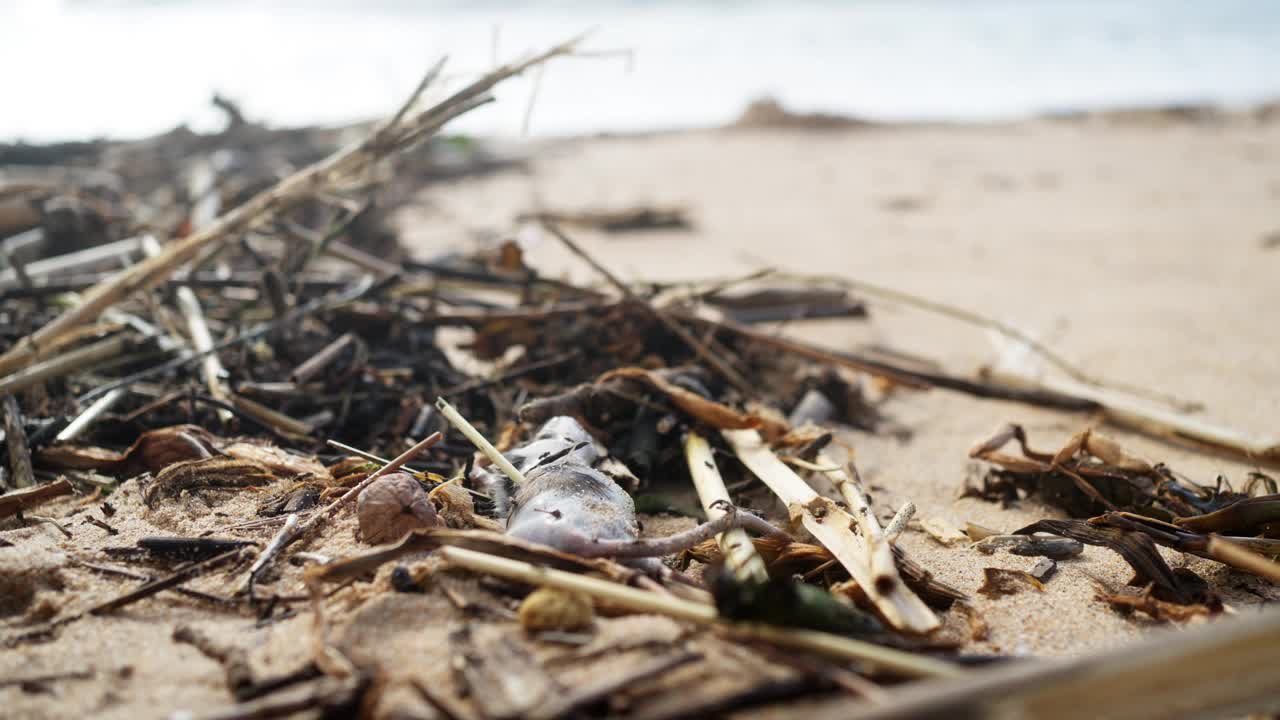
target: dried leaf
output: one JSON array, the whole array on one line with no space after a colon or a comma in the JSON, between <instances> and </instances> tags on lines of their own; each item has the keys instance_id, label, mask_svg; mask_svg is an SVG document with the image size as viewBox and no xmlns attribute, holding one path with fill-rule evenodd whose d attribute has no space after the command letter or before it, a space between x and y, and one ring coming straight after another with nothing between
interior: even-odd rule
<instances>
[{"instance_id":1,"label":"dried leaf","mask_svg":"<svg viewBox=\"0 0 1280 720\"><path fill-rule=\"evenodd\" d=\"M1003 568L987 567L984 571L984 583L978 590L979 594L992 598L1016 594L1027 586L1033 587L1040 592L1044 592L1044 585L1032 575L1023 571Z\"/></svg>"},{"instance_id":2,"label":"dried leaf","mask_svg":"<svg viewBox=\"0 0 1280 720\"><path fill-rule=\"evenodd\" d=\"M780 435L786 432L785 424L771 421L754 414L745 414L701 396L667 380L660 373L636 367L623 367L608 372L598 378L597 383L602 383L617 378L645 381L655 389L664 394L679 408L701 422L717 429L748 429L761 428L771 435Z\"/></svg>"},{"instance_id":3,"label":"dried leaf","mask_svg":"<svg viewBox=\"0 0 1280 720\"><path fill-rule=\"evenodd\" d=\"M146 487L143 493L143 501L150 506L157 496L174 495L183 490L207 488L237 488L269 484L276 479L269 469L255 462L230 458L219 457L185 461L173 464L160 471Z\"/></svg>"},{"instance_id":4,"label":"dried leaf","mask_svg":"<svg viewBox=\"0 0 1280 720\"><path fill-rule=\"evenodd\" d=\"M1182 604L1164 601L1154 596L1151 585L1137 593L1113 593L1100 583L1096 583L1096 598L1108 603L1114 610L1126 615L1141 613L1158 622L1184 622L1209 617L1216 612L1208 606L1196 603Z\"/></svg>"}]
</instances>

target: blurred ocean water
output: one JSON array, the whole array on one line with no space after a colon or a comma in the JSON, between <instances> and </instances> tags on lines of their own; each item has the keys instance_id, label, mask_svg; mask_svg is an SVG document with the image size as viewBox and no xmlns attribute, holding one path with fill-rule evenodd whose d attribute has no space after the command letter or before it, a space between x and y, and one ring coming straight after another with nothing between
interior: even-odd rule
<instances>
[{"instance_id":1,"label":"blurred ocean water","mask_svg":"<svg viewBox=\"0 0 1280 720\"><path fill-rule=\"evenodd\" d=\"M446 53L454 86L490 66L495 54L505 60L595 27L585 48L634 50L634 57L570 58L551 64L541 82L529 129L536 135L663 129L729 122L752 98L772 94L794 109L842 112L877 119L991 120L1066 109L1191 102L1246 104L1280 96L1280 1L1252 0L875 0L774 2L569 0L556 1L270 0L8 0L0 4L0 139L50 140L94 135L139 136L186 123L200 130L218 127L222 119L207 101L215 89L239 101L248 116L275 124L338 123L376 117L392 110L432 60ZM532 85L527 79L501 87L498 102L454 126L467 132L509 135L520 133Z\"/></svg>"}]
</instances>

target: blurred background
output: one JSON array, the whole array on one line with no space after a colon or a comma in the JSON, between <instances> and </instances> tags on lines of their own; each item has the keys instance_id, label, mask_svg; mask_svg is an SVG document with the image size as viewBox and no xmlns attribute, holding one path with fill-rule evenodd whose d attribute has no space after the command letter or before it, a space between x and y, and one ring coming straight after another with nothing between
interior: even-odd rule
<instances>
[{"instance_id":1,"label":"blurred background","mask_svg":"<svg viewBox=\"0 0 1280 720\"><path fill-rule=\"evenodd\" d=\"M429 62L448 54L454 80L466 79L494 64L594 27L590 48L633 51L629 54L554 62L543 79L529 130L539 136L723 125L755 97L774 96L792 110L833 112L880 120L1000 120L1079 108L1200 103L1245 106L1280 94L1280 3L1255 0L1045 0L878 0L770 2L565 1L265 0L9 0L0 11L0 52L6 70L0 78L0 139L37 142L94 136L138 137L185 124L196 130L219 129L225 119L207 103L214 90L238 101L248 117L278 126L359 121L377 117L414 85ZM464 118L456 128L469 133L509 135L522 132L531 79L503 85L499 103Z\"/></svg>"}]
</instances>

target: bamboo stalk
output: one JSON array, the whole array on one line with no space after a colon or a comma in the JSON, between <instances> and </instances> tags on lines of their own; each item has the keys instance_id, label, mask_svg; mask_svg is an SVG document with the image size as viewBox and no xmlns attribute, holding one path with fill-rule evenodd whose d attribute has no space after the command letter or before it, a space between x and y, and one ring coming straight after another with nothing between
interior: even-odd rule
<instances>
[{"instance_id":1,"label":"bamboo stalk","mask_svg":"<svg viewBox=\"0 0 1280 720\"><path fill-rule=\"evenodd\" d=\"M640 590L599 578L570 573L458 547L446 546L436 551L450 565L535 585L580 592L635 611L658 614L698 624L720 626L741 637L821 654L833 659L868 663L882 670L909 677L953 677L962 674L960 669L943 661L819 631L784 628L751 623L737 623L721 620L714 606Z\"/></svg>"},{"instance_id":2,"label":"bamboo stalk","mask_svg":"<svg viewBox=\"0 0 1280 720\"><path fill-rule=\"evenodd\" d=\"M851 459L848 466L852 472L848 473L839 468L824 473L838 489L862 535L868 550L868 566L877 589L884 594L890 592L902 581L898 573L891 546L874 513L862 491L860 479ZM831 466L836 464L827 453L819 453L818 458L819 464Z\"/></svg>"},{"instance_id":3,"label":"bamboo stalk","mask_svg":"<svg viewBox=\"0 0 1280 720\"><path fill-rule=\"evenodd\" d=\"M697 433L690 431L684 441L686 460L696 491L709 520L716 520L727 513L718 503L732 503L726 487L715 463L707 440ZM728 567L739 581L762 583L767 582L769 577L765 563L755 549L752 540L742 528L736 528L717 535L717 541Z\"/></svg>"},{"instance_id":4,"label":"bamboo stalk","mask_svg":"<svg viewBox=\"0 0 1280 720\"><path fill-rule=\"evenodd\" d=\"M851 528L855 520L830 500L818 495L765 445L758 432L751 430L724 430L720 431L743 464L765 483L786 506L794 519L798 518L803 526L839 561L887 621L896 628L911 633L926 634L940 627L940 621L918 596L902 583L886 589L877 584L869 560L870 551L865 539L853 533Z\"/></svg>"}]
</instances>

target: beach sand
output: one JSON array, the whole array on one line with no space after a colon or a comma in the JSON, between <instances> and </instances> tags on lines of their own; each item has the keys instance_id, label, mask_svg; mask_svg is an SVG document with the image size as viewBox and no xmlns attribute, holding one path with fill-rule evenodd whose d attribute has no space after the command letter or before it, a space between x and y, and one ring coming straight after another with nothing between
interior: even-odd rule
<instances>
[{"instance_id":1,"label":"beach sand","mask_svg":"<svg viewBox=\"0 0 1280 720\"><path fill-rule=\"evenodd\" d=\"M431 207L404 225L410 247L423 254L443 251L462 234L500 226L522 211L672 205L688 207L696 230L610 235L580 230L573 235L614 272L633 280L669 280L742 275L761 268L852 277L976 311L1028 331L1092 375L1203 403L1202 416L1255 435L1280 436L1280 251L1265 240L1280 228L1280 125L1235 115L1204 124L1136 112L1129 116L988 126L854 127L843 130L733 130L579 140L554 145L537 154L528 170L468 180L427 192ZM938 391L896 393L882 410L911 433L906 441L859 432L846 435L882 518L910 499L922 518L937 518L963 528L967 521L1007 532L1059 512L1032 499L1009 511L979 499L957 499L966 478L982 475L966 451L1006 421L1023 424L1035 449L1051 451L1099 418ZM1063 562L1044 592L974 601L991 626L990 640L977 649L1014 654L1075 654L1136 638L1150 626L1119 616L1094 599L1093 578L1119 588L1133 575L1116 554L1089 546L1081 559ZM894 304L872 301L870 320L793 323L784 332L840 351L874 343L936 360L953 372L971 375L996 356L986 331ZM919 561L945 581L971 593L981 586L984 566L1030 569L1036 559L943 547L917 528L901 541ZM1239 486L1254 467L1104 426L1126 449L1211 485L1220 473ZM1186 563L1242 609L1280 591L1207 561L1167 552L1173 568ZM526 260L543 271L563 268L576 280L593 276L551 237L531 249Z\"/></svg>"},{"instance_id":2,"label":"beach sand","mask_svg":"<svg viewBox=\"0 0 1280 720\"><path fill-rule=\"evenodd\" d=\"M1122 122L1040 121L994 126L705 131L557 141L533 149L528 167L434 186L400 219L411 251L423 257L455 247L477 233L508 232L516 215L539 207L569 210L655 204L686 206L697 225L693 231L614 235L576 231L582 244L624 278L668 280L737 275L764 267L850 276L975 310L1031 331L1079 366L1098 376L1160 390L1205 404L1204 416L1257 435L1275 433L1280 415L1280 251L1265 240L1280 229L1280 125L1235 115L1206 124L1156 118ZM83 619L63 629L57 641L0 651L0 678L95 667L94 679L53 683L51 695L0 687L6 717L158 717L181 708L212 708L229 702L219 666L169 637L176 622L191 621L218 637L247 646L260 674L290 671L305 657L309 613L258 629L248 617L214 616L180 598L159 595L109 617ZM1097 418L937 391L892 393L881 410L910 437L849 433L841 439L852 448L882 518L909 499L919 507L918 516L1009 530L1058 512L1031 499L1012 509L958 496L972 465L966 450L1005 421L1022 423L1036 448L1051 450ZM1080 559L1064 562L1045 590L991 600L975 594L974 602L991 627L988 639L971 645L973 651L1036 655L1076 654L1134 640L1154 626L1117 615L1094 598L1093 578L1118 588L1131 574L1107 549L1089 547ZM869 320L790 324L784 331L838 350L874 343L937 360L955 373L970 374L994 356L985 332L911 309L873 301ZM914 558L943 580L973 594L987 566L1028 569L1035 559L941 546L915 527L900 540ZM127 483L111 500L117 507L115 545L128 545L140 535L215 528L226 523L188 497L179 508L141 520L135 484ZM1207 483L1221 473L1239 486L1250 466L1117 430L1107 430L1130 450ZM1264 599L1280 599L1279 590L1211 563L1166 553L1173 566L1187 565L1208 579L1240 613ZM590 279L590 272L548 237L528 250L526 260L541 270ZM62 565L52 553L76 547L45 526L21 531L26 564ZM126 582L64 567L50 583L101 600L128 586ZM349 516L309 550L337 555L356 550ZM349 589L339 596L354 608L364 597ZM209 577L194 585L214 590L224 578ZM948 630L964 628L952 612Z\"/></svg>"}]
</instances>

